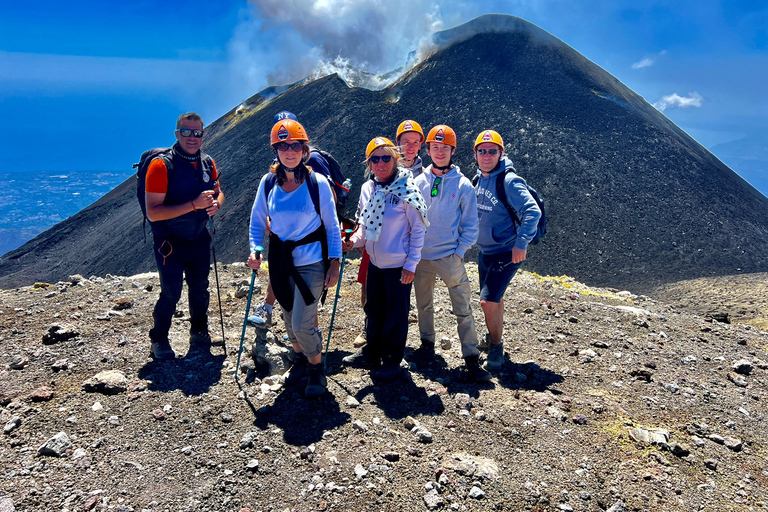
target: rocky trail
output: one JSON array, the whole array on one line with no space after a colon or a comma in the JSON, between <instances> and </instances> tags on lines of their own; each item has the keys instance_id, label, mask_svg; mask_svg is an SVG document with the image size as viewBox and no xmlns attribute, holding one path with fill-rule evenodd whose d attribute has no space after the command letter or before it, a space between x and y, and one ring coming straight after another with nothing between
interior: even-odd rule
<instances>
[{"instance_id":1,"label":"rocky trail","mask_svg":"<svg viewBox=\"0 0 768 512\"><path fill-rule=\"evenodd\" d=\"M768 334L751 325L721 323L627 291L589 288L568 278L550 278L522 272L506 295L506 366L491 382L480 385L463 380L459 345L445 287L437 284L436 319L440 349L432 365L411 369L392 385L376 385L365 370L343 367L340 359L351 352L363 322L354 261L345 270L329 355L329 392L317 399L303 399L300 388L285 388L280 372L285 369L282 322L277 320L267 343L257 342L253 361L254 329L248 328L238 381L233 380L251 271L240 264L219 267L227 346L215 347L212 354L188 358L186 302L182 300L172 331L172 344L179 357L173 361L151 362L147 334L159 286L156 275L90 277L0 292L0 486L0 511L420 511L431 510L632 511L761 510L768 508L768 435L765 430ZM216 291L212 292L211 332L220 333ZM334 299L330 296L319 317L326 334ZM485 332L477 294L472 306L480 334ZM418 329L411 323L408 347L418 347ZM470 280L476 288L476 266L469 264Z\"/></svg>"}]
</instances>

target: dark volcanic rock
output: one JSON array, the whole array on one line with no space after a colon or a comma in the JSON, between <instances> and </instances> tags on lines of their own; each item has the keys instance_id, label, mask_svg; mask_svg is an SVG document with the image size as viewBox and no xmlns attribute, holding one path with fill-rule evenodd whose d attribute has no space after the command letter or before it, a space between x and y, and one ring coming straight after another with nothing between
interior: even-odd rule
<instances>
[{"instance_id":1,"label":"dark volcanic rock","mask_svg":"<svg viewBox=\"0 0 768 512\"><path fill-rule=\"evenodd\" d=\"M267 138L274 113L284 109L294 111L305 126L313 143L332 152L354 184L347 214L353 213L363 176L362 158L365 145L375 134L393 137L395 128L402 119L414 118L427 128L443 122L458 131L456 162L468 176L474 173L471 147L477 133L492 126L504 136L507 150L519 173L541 192L550 218L548 238L530 252L526 267L541 274L571 275L588 284L630 287L641 291L661 283L702 276L754 272L766 269L768 249L768 200L632 90L561 41L519 18L502 16L470 22L487 31L449 43L461 28L436 37L445 45L389 87L379 91L350 88L336 75L298 84L268 102L251 100L208 126L203 146L217 160L228 201L216 219L216 248L220 262L244 260L247 249L248 213L259 178L273 157ZM39 280L54 282L75 273L129 275L155 267L150 244L143 244L141 214L135 198L135 181L132 177L97 202L0 259L0 287L17 286Z\"/></svg>"}]
</instances>

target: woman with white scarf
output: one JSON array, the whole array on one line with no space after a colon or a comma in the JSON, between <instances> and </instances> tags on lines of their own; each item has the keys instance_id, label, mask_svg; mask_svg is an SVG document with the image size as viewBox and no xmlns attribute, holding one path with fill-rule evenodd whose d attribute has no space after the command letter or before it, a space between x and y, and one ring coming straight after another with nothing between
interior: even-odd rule
<instances>
[{"instance_id":1,"label":"woman with white scarf","mask_svg":"<svg viewBox=\"0 0 768 512\"><path fill-rule=\"evenodd\" d=\"M400 375L408 328L408 312L412 284L416 267L420 259L427 219L425 202L409 171L398 166L399 153L395 145L387 138L377 137L370 141L366 150L366 164L371 177L362 187L358 206L359 216L359 228L344 245L345 250L364 246L370 257L366 288L367 295L365 309L368 318L367 333L370 366L374 378L384 381L392 381Z\"/></svg>"}]
</instances>

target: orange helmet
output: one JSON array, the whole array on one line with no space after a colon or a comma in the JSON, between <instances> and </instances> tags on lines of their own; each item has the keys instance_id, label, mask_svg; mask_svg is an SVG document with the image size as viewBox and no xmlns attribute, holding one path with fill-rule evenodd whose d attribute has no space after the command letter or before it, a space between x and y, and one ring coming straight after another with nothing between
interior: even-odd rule
<instances>
[{"instance_id":1,"label":"orange helmet","mask_svg":"<svg viewBox=\"0 0 768 512\"><path fill-rule=\"evenodd\" d=\"M304 127L297 121L290 119L285 119L275 124L271 131L271 140L270 144L274 145L280 142L295 141L300 141L309 142Z\"/></svg>"},{"instance_id":2,"label":"orange helmet","mask_svg":"<svg viewBox=\"0 0 768 512\"><path fill-rule=\"evenodd\" d=\"M455 149L457 146L457 138L453 129L446 125L437 125L431 129L426 138L426 143L434 142L446 144L453 147Z\"/></svg>"},{"instance_id":3,"label":"orange helmet","mask_svg":"<svg viewBox=\"0 0 768 512\"><path fill-rule=\"evenodd\" d=\"M420 125L416 121L410 120L406 120L401 123L398 127L395 139L399 141L400 136L404 133L409 132L415 132L421 135L421 142L424 142L424 134L422 129Z\"/></svg>"},{"instance_id":4,"label":"orange helmet","mask_svg":"<svg viewBox=\"0 0 768 512\"><path fill-rule=\"evenodd\" d=\"M478 135L474 146L473 151L477 150L477 146L483 143L488 142L494 143L500 146L503 152L504 148L504 143L502 138L498 132L491 130L485 130Z\"/></svg>"},{"instance_id":5,"label":"orange helmet","mask_svg":"<svg viewBox=\"0 0 768 512\"><path fill-rule=\"evenodd\" d=\"M376 137L369 142L366 149L366 160L368 160L373 152L380 147L390 146L395 148L395 144L390 140L384 137Z\"/></svg>"}]
</instances>

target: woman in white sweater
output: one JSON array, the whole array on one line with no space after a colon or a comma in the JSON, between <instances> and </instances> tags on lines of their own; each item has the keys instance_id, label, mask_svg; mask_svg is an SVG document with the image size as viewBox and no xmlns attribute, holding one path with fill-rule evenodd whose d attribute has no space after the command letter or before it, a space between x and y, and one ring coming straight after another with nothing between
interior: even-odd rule
<instances>
[{"instance_id":1,"label":"woman in white sweater","mask_svg":"<svg viewBox=\"0 0 768 512\"><path fill-rule=\"evenodd\" d=\"M341 256L341 238L332 191L326 179L304 164L309 154L308 138L302 125L295 120L287 119L275 124L271 132L271 144L277 156L277 160L261 180L252 209L249 234L251 253L247 263L254 271L259 269L262 257L257 250L264 238L269 223L269 276L274 291L281 306L286 329L295 353L295 362L286 379L286 385L296 384L306 376L305 396L319 396L325 392L327 383L323 372L321 335L314 325L318 301L324 289L334 286L339 279L339 260Z\"/></svg>"},{"instance_id":2,"label":"woman in white sweater","mask_svg":"<svg viewBox=\"0 0 768 512\"><path fill-rule=\"evenodd\" d=\"M371 177L362 187L359 202L359 228L344 245L346 250L364 245L371 258L367 276L365 312L368 318L367 333L369 360L373 377L383 381L391 381L398 377L407 337L408 323L408 309L415 270L420 258L424 237L426 218L426 209L423 197L414 183L410 172L397 166L400 154L395 146L389 139L378 137L370 141L366 150L366 161Z\"/></svg>"}]
</instances>

